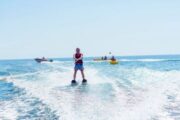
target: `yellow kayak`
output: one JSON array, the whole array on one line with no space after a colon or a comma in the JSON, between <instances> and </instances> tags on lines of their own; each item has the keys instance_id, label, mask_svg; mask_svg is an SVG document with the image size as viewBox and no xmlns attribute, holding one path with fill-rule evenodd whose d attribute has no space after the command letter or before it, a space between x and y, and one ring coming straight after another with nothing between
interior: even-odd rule
<instances>
[{"instance_id":1,"label":"yellow kayak","mask_svg":"<svg viewBox=\"0 0 180 120\"><path fill-rule=\"evenodd\" d=\"M110 60L109 63L112 64L118 64L119 62L118 61L114 61Z\"/></svg>"}]
</instances>

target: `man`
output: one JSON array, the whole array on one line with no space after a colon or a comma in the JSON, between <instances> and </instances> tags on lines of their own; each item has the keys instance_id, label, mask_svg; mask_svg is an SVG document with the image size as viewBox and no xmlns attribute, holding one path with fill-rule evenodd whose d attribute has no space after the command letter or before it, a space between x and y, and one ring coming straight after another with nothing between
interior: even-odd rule
<instances>
[{"instance_id":1,"label":"man","mask_svg":"<svg viewBox=\"0 0 180 120\"><path fill-rule=\"evenodd\" d=\"M107 60L107 56L106 57L105 55L104 60Z\"/></svg>"},{"instance_id":2,"label":"man","mask_svg":"<svg viewBox=\"0 0 180 120\"><path fill-rule=\"evenodd\" d=\"M113 56L112 55L111 61L116 61L115 57Z\"/></svg>"},{"instance_id":3,"label":"man","mask_svg":"<svg viewBox=\"0 0 180 120\"><path fill-rule=\"evenodd\" d=\"M82 82L85 83L83 82L87 82L87 79L86 81L84 73L83 60L83 55L84 54L80 53L80 49L78 48L76 48L76 52L73 57L75 61L74 74L73 78L72 83L76 83L76 75L78 70L82 71L81 72L81 73L83 80Z\"/></svg>"}]
</instances>

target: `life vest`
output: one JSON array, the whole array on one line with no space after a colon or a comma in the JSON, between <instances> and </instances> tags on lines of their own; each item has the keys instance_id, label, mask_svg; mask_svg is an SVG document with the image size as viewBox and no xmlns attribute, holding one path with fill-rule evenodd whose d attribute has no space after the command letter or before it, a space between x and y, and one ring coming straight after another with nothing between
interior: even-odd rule
<instances>
[{"instance_id":1,"label":"life vest","mask_svg":"<svg viewBox=\"0 0 180 120\"><path fill-rule=\"evenodd\" d=\"M75 56L76 59L80 58L83 54L79 53L76 53ZM83 64L83 61L81 60L79 60L74 63L76 64Z\"/></svg>"}]
</instances>

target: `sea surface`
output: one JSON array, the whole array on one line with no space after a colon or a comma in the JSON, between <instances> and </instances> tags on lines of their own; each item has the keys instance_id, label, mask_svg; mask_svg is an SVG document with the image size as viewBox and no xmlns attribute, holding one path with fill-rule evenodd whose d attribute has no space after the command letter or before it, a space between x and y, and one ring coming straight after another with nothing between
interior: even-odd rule
<instances>
[{"instance_id":1,"label":"sea surface","mask_svg":"<svg viewBox=\"0 0 180 120\"><path fill-rule=\"evenodd\" d=\"M93 61L93 58L85 58L84 62L85 70L85 75L88 81L86 85L81 84L82 79L79 72L77 77L78 85L72 86L70 83L72 79L74 64L72 58L67 58L55 59L53 63L45 62L41 64L36 63L34 60L0 60L0 120L180 120L180 55L168 55L166 56L140 56L118 57L120 63L116 65L112 65L107 62L99 62Z\"/></svg>"}]
</instances>

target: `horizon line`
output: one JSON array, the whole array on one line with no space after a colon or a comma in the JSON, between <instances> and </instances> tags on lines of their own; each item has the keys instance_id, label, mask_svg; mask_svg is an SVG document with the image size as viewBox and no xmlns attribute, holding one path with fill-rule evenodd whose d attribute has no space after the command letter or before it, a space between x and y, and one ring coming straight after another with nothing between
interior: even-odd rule
<instances>
[{"instance_id":1,"label":"horizon line","mask_svg":"<svg viewBox=\"0 0 180 120\"><path fill-rule=\"evenodd\" d=\"M115 55L113 56L120 57L133 57L148 56L178 56L179 55L180 57L180 54L150 54L148 55L121 55L123 56L119 55ZM38 57L33 57L35 58L1 58L0 61L5 60L29 60L37 58ZM71 57L47 57L45 58L54 59L58 59L63 58L61 59L66 58L64 59L69 58L73 58ZM92 57L96 58L103 57L101 56L87 56L83 58L94 58ZM104 56L108 56L107 55L104 55ZM112 55L108 55L109 56L110 56Z\"/></svg>"}]
</instances>

